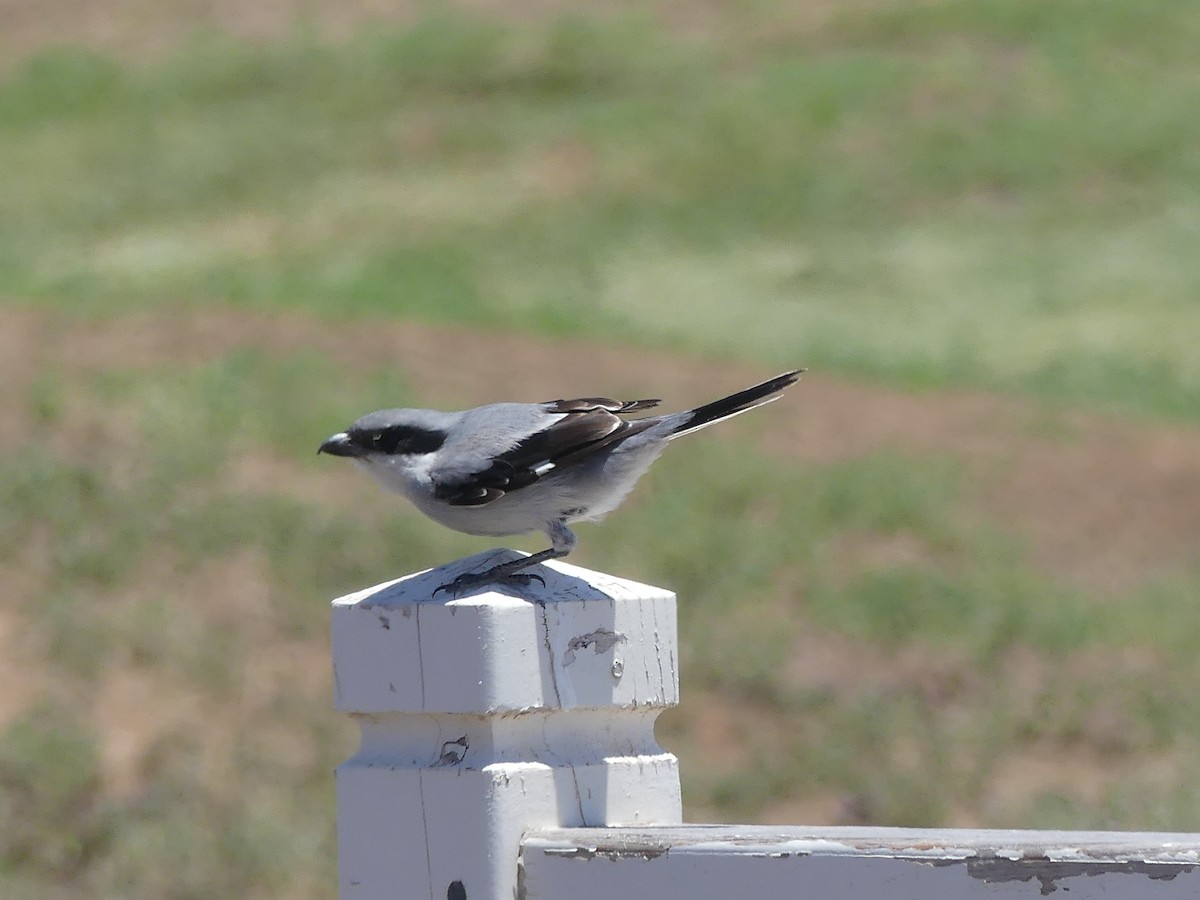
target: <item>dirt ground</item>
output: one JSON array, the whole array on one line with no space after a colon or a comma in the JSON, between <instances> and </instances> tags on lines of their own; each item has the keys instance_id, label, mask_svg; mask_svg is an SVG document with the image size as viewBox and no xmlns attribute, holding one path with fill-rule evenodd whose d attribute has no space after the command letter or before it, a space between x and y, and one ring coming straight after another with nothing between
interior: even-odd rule
<instances>
[{"instance_id":1,"label":"dirt ground","mask_svg":"<svg viewBox=\"0 0 1200 900\"><path fill-rule=\"evenodd\" d=\"M71 0L50 4L32 0L0 0L0 58L7 66L51 44L78 44L141 61L161 56L199 30L217 31L250 40L268 39L285 33L299 21L334 40L348 38L358 27L371 22L409 23L435 7L417 0L341 0L263 0L251 4L235 0ZM436 6L440 9L482 13L512 19L531 19L574 7L559 0L457 0ZM622 8L619 2L605 1L588 7L593 12ZM704 8L706 3L676 5Z\"/></svg>"},{"instance_id":2,"label":"dirt ground","mask_svg":"<svg viewBox=\"0 0 1200 900\"><path fill-rule=\"evenodd\" d=\"M119 55L130 61L154 60L199 31L217 31L248 40L264 40L284 34L298 22L328 39L345 40L359 28L372 23L408 24L427 14L461 12L512 21L534 21L548 16L580 13L581 5L560 0L444 0L438 3L404 0L266 0L250 4L237 0L66 0L50 4L34 0L0 0L0 72L49 45L75 44ZM585 11L590 16L628 13L652 18L679 34L700 36L761 31L767 39L777 39L784 31L805 32L819 26L831 16L850 7L878 4L882 0L804 0L783 6L756 22L738 5L706 0L590 0Z\"/></svg>"}]
</instances>

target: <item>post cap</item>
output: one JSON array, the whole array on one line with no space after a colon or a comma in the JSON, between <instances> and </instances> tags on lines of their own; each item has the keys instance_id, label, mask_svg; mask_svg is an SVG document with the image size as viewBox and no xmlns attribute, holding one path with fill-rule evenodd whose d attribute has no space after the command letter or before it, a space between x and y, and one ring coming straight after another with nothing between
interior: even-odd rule
<instances>
[{"instance_id":1,"label":"post cap","mask_svg":"<svg viewBox=\"0 0 1200 900\"><path fill-rule=\"evenodd\" d=\"M364 713L409 712L508 714L534 710L627 707L668 707L678 702L677 649L674 594L670 591L553 560L530 569L545 580L518 588L484 588L459 598L435 590L465 572L480 571L523 554L504 549L482 553L346 595L333 602L333 646L336 704L342 711Z\"/></svg>"}]
</instances>

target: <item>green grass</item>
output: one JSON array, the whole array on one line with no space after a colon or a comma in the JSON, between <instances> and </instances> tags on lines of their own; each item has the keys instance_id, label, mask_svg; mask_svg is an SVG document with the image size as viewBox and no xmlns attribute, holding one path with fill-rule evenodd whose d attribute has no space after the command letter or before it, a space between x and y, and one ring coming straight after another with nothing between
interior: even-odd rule
<instances>
[{"instance_id":1,"label":"green grass","mask_svg":"<svg viewBox=\"0 0 1200 900\"><path fill-rule=\"evenodd\" d=\"M4 870L25 866L68 873L84 869L92 858L107 851L113 825L111 812L99 797L96 752L91 734L72 724L62 709L41 708L28 718L11 723L0 736L0 779L5 819L11 825L6 828L0 857Z\"/></svg>"},{"instance_id":2,"label":"green grass","mask_svg":"<svg viewBox=\"0 0 1200 900\"><path fill-rule=\"evenodd\" d=\"M861 5L804 27L774 4L750 3L730 26L679 36L646 16L554 17L530 23L444 15L327 42L304 26L255 46L204 33L155 62L132 62L77 48L49 48L7 71L0 83L0 297L7 303L134 329L139 311L231 308L321 323L445 321L776 365L796 364L923 391L964 386L1031 396L1046 404L1031 429L1065 444L1080 438L1057 409L1106 408L1129 418L1200 421L1200 263L1194 249L1200 237L1200 8L1189 2L935 2ZM325 602L344 591L479 550L483 542L437 529L312 455L317 442L355 411L421 401L402 365L253 346L187 364L47 365L5 400L20 416L0 455L0 576L13 578L19 650L30 658L32 705L0 729L0 820L0 892L6 897L333 896L332 770L355 740L306 666L324 658ZM1103 598L1037 567L1017 525L980 515L975 469L952 453L884 450L802 467L755 442L752 430L673 451L606 527L583 526L575 560L679 592L685 707L663 717L663 740L682 755L688 809L750 819L783 803L832 800L832 818L878 823L1194 829L1200 806L1195 790L1200 569L1149 573ZM162 691L161 726L137 749L130 792L112 790L105 747L128 723L104 719L124 677ZM796 677L789 665L821 640L852 648L859 664L828 680ZM737 727L739 762L723 764L687 702L711 703ZM1042 758L1062 759L1061 780L1000 793ZM1097 793L1071 781L1077 764L1108 774Z\"/></svg>"},{"instance_id":3,"label":"green grass","mask_svg":"<svg viewBox=\"0 0 1200 900\"><path fill-rule=\"evenodd\" d=\"M407 31L376 29L334 46L303 30L263 48L203 34L166 61L135 68L85 50L48 49L0 83L0 198L0 292L96 314L120 306L224 302L255 308L303 307L327 315L386 313L561 333L585 326L594 334L854 373L924 387L969 384L1175 418L1200 419L1196 243L1200 236L1198 68L1185 36L1200 33L1200 14L1185 0L1139 9L1132 25L1128 2L1070 3L1051 13L1036 1L978 4L946 1L847 11L816 31L745 27L725 40L675 38L640 17L568 18L524 26L453 16L429 18Z\"/></svg>"}]
</instances>

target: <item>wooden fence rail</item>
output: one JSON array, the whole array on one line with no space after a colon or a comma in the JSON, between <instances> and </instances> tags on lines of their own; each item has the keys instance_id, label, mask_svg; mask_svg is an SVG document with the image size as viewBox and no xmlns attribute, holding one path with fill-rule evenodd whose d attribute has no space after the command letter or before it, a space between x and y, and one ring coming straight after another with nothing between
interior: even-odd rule
<instances>
[{"instance_id":1,"label":"wooden fence rail","mask_svg":"<svg viewBox=\"0 0 1200 900\"><path fill-rule=\"evenodd\" d=\"M995 900L1037 897L1060 892L1064 900L1170 900L1200 897L1200 835L1143 833L1016 831L829 827L825 828L689 825L659 828L575 829L529 833L522 845L522 896L525 900L627 898L687 898L693 900L736 898L819 898L823 900Z\"/></svg>"}]
</instances>

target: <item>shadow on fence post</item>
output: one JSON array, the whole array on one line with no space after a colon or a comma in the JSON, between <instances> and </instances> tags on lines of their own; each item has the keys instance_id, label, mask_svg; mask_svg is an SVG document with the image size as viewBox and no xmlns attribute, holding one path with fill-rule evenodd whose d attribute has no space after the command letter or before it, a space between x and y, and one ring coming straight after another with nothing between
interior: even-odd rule
<instances>
[{"instance_id":1,"label":"shadow on fence post","mask_svg":"<svg viewBox=\"0 0 1200 900\"><path fill-rule=\"evenodd\" d=\"M535 570L546 580L522 590L523 596L489 590L455 600L435 589L465 571L476 571L517 554L493 551L342 597L333 603L332 635L336 707L360 723L363 744L336 772L340 895L345 900L420 898L460 900L512 900L518 890L518 858L522 834L527 830L561 827L677 824L682 820L677 759L657 745L653 730L656 716L678 701L675 596L669 592L554 561Z\"/></svg>"}]
</instances>

